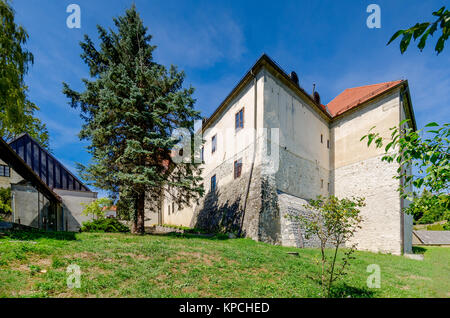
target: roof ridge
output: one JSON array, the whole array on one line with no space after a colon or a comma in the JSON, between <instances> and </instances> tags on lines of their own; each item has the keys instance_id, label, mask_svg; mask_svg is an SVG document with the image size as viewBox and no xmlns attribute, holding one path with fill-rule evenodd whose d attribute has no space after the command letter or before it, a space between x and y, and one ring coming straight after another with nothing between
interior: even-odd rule
<instances>
[{"instance_id":1,"label":"roof ridge","mask_svg":"<svg viewBox=\"0 0 450 318\"><path fill-rule=\"evenodd\" d=\"M381 85L391 83L402 81L404 81L400 79L400 80L389 81L377 83L366 85L365 85L354 87L347 88L343 91L348 90L361 88L365 88L370 86Z\"/></svg>"},{"instance_id":2,"label":"roof ridge","mask_svg":"<svg viewBox=\"0 0 450 318\"><path fill-rule=\"evenodd\" d=\"M342 113L342 112L347 110L357 105L366 100L370 97L378 95L379 92L383 91L388 88L389 88L391 83L398 82L396 81L390 81L392 82L387 82L376 84L372 84L374 85L378 85L382 84L382 86L381 86L367 94L359 98L355 101L349 104L344 108L337 112L336 114ZM402 82L401 80L400 83ZM372 85L367 85L370 86Z\"/></svg>"}]
</instances>

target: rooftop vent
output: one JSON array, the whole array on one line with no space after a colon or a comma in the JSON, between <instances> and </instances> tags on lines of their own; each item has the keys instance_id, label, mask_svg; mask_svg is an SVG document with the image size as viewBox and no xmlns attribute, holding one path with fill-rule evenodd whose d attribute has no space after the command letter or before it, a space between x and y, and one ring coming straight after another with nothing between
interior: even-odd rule
<instances>
[{"instance_id":1,"label":"rooftop vent","mask_svg":"<svg viewBox=\"0 0 450 318\"><path fill-rule=\"evenodd\" d=\"M290 74L290 79L297 85L299 85L299 80L297 75L295 71L292 71Z\"/></svg>"},{"instance_id":2,"label":"rooftop vent","mask_svg":"<svg viewBox=\"0 0 450 318\"><path fill-rule=\"evenodd\" d=\"M318 104L321 105L321 99L319 93L316 91L314 91L313 96L314 101Z\"/></svg>"}]
</instances>

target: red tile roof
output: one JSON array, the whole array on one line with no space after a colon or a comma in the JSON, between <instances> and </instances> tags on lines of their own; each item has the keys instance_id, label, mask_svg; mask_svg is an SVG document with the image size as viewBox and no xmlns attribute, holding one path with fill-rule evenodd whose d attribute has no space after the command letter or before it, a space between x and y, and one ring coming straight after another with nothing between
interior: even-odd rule
<instances>
[{"instance_id":1,"label":"red tile roof","mask_svg":"<svg viewBox=\"0 0 450 318\"><path fill-rule=\"evenodd\" d=\"M343 113L344 112L359 105L372 98L403 82L403 80L397 80L399 81L394 81L370 85L346 89L340 94L328 103L327 107L329 111L333 117Z\"/></svg>"}]
</instances>

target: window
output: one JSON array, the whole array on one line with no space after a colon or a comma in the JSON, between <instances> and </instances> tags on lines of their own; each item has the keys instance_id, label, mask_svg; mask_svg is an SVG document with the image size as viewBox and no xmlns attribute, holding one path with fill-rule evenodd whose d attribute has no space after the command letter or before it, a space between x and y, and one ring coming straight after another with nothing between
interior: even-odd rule
<instances>
[{"instance_id":1,"label":"window","mask_svg":"<svg viewBox=\"0 0 450 318\"><path fill-rule=\"evenodd\" d=\"M210 190L211 192L215 192L216 188L216 175L213 175L211 178L211 185Z\"/></svg>"},{"instance_id":2,"label":"window","mask_svg":"<svg viewBox=\"0 0 450 318\"><path fill-rule=\"evenodd\" d=\"M5 165L0 165L0 176L5 177L10 177L10 170L9 166Z\"/></svg>"},{"instance_id":3,"label":"window","mask_svg":"<svg viewBox=\"0 0 450 318\"><path fill-rule=\"evenodd\" d=\"M241 176L242 166L242 159L241 159L234 161L234 179L236 179L240 177Z\"/></svg>"},{"instance_id":4,"label":"window","mask_svg":"<svg viewBox=\"0 0 450 318\"><path fill-rule=\"evenodd\" d=\"M175 213L175 205L173 201L172 204L172 214Z\"/></svg>"},{"instance_id":5,"label":"window","mask_svg":"<svg viewBox=\"0 0 450 318\"><path fill-rule=\"evenodd\" d=\"M168 215L170 215L171 211L170 207L170 203L168 206Z\"/></svg>"},{"instance_id":6,"label":"window","mask_svg":"<svg viewBox=\"0 0 450 318\"><path fill-rule=\"evenodd\" d=\"M321 143L323 143L323 134L321 134Z\"/></svg>"},{"instance_id":7,"label":"window","mask_svg":"<svg viewBox=\"0 0 450 318\"><path fill-rule=\"evenodd\" d=\"M244 108L243 108L238 112L236 113L235 118L235 127L236 131L244 127Z\"/></svg>"},{"instance_id":8,"label":"window","mask_svg":"<svg viewBox=\"0 0 450 318\"><path fill-rule=\"evenodd\" d=\"M217 135L214 135L212 138L212 152L213 154L216 150L217 144Z\"/></svg>"},{"instance_id":9,"label":"window","mask_svg":"<svg viewBox=\"0 0 450 318\"><path fill-rule=\"evenodd\" d=\"M323 178L322 180L321 178L321 188L323 188L324 182Z\"/></svg>"},{"instance_id":10,"label":"window","mask_svg":"<svg viewBox=\"0 0 450 318\"><path fill-rule=\"evenodd\" d=\"M330 192L330 182L329 184L328 182L327 187L328 192Z\"/></svg>"},{"instance_id":11,"label":"window","mask_svg":"<svg viewBox=\"0 0 450 318\"><path fill-rule=\"evenodd\" d=\"M202 147L201 150L201 162L204 163L205 162L204 159L204 147Z\"/></svg>"},{"instance_id":12,"label":"window","mask_svg":"<svg viewBox=\"0 0 450 318\"><path fill-rule=\"evenodd\" d=\"M329 150L330 146L330 142L331 141L327 140L327 147Z\"/></svg>"}]
</instances>

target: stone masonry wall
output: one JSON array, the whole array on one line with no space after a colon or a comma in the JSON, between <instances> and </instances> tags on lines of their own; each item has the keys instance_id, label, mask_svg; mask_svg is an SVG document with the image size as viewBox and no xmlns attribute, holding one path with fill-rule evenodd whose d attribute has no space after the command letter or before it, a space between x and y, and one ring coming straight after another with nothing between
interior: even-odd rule
<instances>
[{"instance_id":1,"label":"stone masonry wall","mask_svg":"<svg viewBox=\"0 0 450 318\"><path fill-rule=\"evenodd\" d=\"M215 192L207 192L195 209L193 220L191 226L211 231L230 232L239 232L243 217L244 217L243 228L243 235L258 240L259 212L261 208L261 197L260 174L258 169L254 169L251 182L249 196L247 202L247 212L244 216L244 206L246 191L250 175L250 172L243 174L238 178L226 184L218 184ZM225 162L211 172L216 175L217 181L226 175L233 174L233 162ZM205 188L210 189L209 183L211 175L205 176Z\"/></svg>"},{"instance_id":2,"label":"stone masonry wall","mask_svg":"<svg viewBox=\"0 0 450 318\"><path fill-rule=\"evenodd\" d=\"M361 209L361 215L363 219L362 227L357 233L352 243L358 243L358 249L395 254L401 254L402 250L401 220L400 199L397 191L398 183L393 177L396 173L397 166L392 163L381 162L381 156L377 156L369 159L342 167L335 170L336 194L339 198L356 196L365 197L366 206Z\"/></svg>"},{"instance_id":3,"label":"stone masonry wall","mask_svg":"<svg viewBox=\"0 0 450 318\"><path fill-rule=\"evenodd\" d=\"M301 248L316 248L320 247L320 242L316 236L306 237L304 229L299 220L295 219L295 217L301 215L307 218L308 212L303 205L308 204L306 200L284 193L280 192L278 196L280 209L281 233L282 246L291 246ZM294 216L293 218L289 216Z\"/></svg>"}]
</instances>

